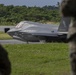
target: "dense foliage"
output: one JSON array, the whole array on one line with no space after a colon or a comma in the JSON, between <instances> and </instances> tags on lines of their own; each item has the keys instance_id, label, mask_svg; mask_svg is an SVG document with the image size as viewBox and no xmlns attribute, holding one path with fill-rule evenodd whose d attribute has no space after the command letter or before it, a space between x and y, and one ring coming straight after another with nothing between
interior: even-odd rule
<instances>
[{"instance_id":1,"label":"dense foliage","mask_svg":"<svg viewBox=\"0 0 76 75\"><path fill-rule=\"evenodd\" d=\"M56 22L60 21L60 17L58 7L54 6L49 6L39 7L33 6L35 7L28 7L24 5L22 6L15 6L11 5L5 6L4 4L0 4L0 25L3 25L7 24L5 25L13 24L13 25L23 20L31 21L38 22L45 22L49 21L52 22Z\"/></svg>"}]
</instances>

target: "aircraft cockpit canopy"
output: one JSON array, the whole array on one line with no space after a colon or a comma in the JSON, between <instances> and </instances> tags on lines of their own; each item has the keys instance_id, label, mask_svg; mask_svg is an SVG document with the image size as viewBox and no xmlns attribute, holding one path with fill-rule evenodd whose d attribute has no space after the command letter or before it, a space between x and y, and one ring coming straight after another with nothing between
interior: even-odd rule
<instances>
[{"instance_id":1,"label":"aircraft cockpit canopy","mask_svg":"<svg viewBox=\"0 0 76 75\"><path fill-rule=\"evenodd\" d=\"M16 27L18 29L22 27L25 23L25 21L21 21L23 22L18 23Z\"/></svg>"},{"instance_id":2,"label":"aircraft cockpit canopy","mask_svg":"<svg viewBox=\"0 0 76 75\"><path fill-rule=\"evenodd\" d=\"M26 29L30 27L37 27L37 25L36 25L32 22L25 21L21 21L20 24L19 22L15 28L18 29L22 29L20 28L25 29Z\"/></svg>"}]
</instances>

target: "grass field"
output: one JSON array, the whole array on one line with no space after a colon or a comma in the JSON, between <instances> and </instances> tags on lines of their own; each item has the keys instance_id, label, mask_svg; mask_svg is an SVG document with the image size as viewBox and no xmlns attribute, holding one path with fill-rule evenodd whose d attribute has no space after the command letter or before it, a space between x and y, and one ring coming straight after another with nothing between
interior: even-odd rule
<instances>
[{"instance_id":1,"label":"grass field","mask_svg":"<svg viewBox=\"0 0 76 75\"><path fill-rule=\"evenodd\" d=\"M8 51L10 60L12 65L12 71L11 75L70 75L70 69L69 56L68 45L63 43L48 43L46 44L29 44L13 45L3 45L4 48Z\"/></svg>"},{"instance_id":2,"label":"grass field","mask_svg":"<svg viewBox=\"0 0 76 75\"><path fill-rule=\"evenodd\" d=\"M8 33L0 32L0 40L4 40L11 39L13 38L7 34Z\"/></svg>"}]
</instances>

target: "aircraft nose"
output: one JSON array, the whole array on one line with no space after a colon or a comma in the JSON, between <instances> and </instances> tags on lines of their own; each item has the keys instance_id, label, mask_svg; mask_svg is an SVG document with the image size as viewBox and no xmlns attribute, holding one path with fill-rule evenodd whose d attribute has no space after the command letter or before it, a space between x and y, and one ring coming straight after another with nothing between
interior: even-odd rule
<instances>
[{"instance_id":1,"label":"aircraft nose","mask_svg":"<svg viewBox=\"0 0 76 75\"><path fill-rule=\"evenodd\" d=\"M15 35L16 32L18 32L14 29L10 29L12 30L7 31L7 35L8 34L11 36Z\"/></svg>"},{"instance_id":2,"label":"aircraft nose","mask_svg":"<svg viewBox=\"0 0 76 75\"><path fill-rule=\"evenodd\" d=\"M15 29L11 29L7 31L7 33L17 31Z\"/></svg>"}]
</instances>

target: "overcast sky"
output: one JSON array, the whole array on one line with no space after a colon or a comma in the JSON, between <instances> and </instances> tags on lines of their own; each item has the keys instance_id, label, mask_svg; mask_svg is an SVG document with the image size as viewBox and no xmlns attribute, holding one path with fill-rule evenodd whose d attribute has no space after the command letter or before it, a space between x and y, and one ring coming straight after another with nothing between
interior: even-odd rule
<instances>
[{"instance_id":1,"label":"overcast sky","mask_svg":"<svg viewBox=\"0 0 76 75\"><path fill-rule=\"evenodd\" d=\"M52 5L56 5L58 1L59 2L62 0L0 0L0 4L9 5L18 5L23 6L21 5L32 6L39 6Z\"/></svg>"}]
</instances>

